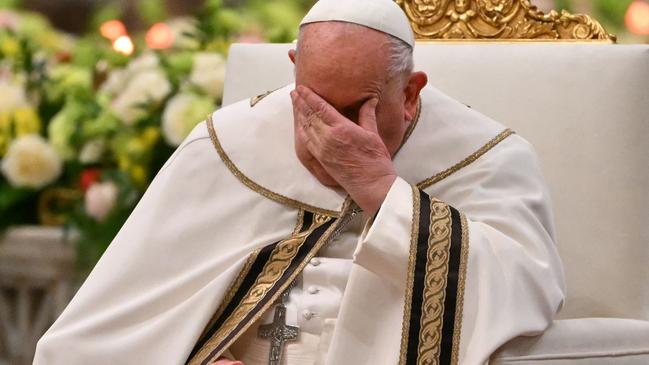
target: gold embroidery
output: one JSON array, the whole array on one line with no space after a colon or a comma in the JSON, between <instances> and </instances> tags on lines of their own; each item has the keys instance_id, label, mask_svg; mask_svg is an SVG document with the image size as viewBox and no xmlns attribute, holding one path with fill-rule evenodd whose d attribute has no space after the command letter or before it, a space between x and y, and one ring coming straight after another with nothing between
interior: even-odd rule
<instances>
[{"instance_id":1,"label":"gold embroidery","mask_svg":"<svg viewBox=\"0 0 649 365\"><path fill-rule=\"evenodd\" d=\"M245 304L247 308L246 313L240 313L238 307L218 332L205 344L201 350L188 365L196 365L201 363L201 359L205 359L213 349L220 345L236 326L254 307L255 303L251 305L254 300L250 297L258 298L257 303L262 298L259 294L268 290L268 285L272 286L285 271L286 267L282 268L278 262L278 256L285 265L290 264L290 260L286 261L291 252L296 253L309 235L316 229L334 217L315 214L311 228L296 237L292 237L278 244L257 280L239 306ZM220 351L213 355L210 359L210 363L216 360L243 333L266 312L302 271L304 267L327 242L342 220L338 219L326 230L297 268L276 292L238 332L235 336L222 346ZM347 214L351 205L351 200L347 199L343 205L342 215ZM294 244L290 247L286 241L290 241ZM281 273L274 271L281 269Z\"/></svg>"},{"instance_id":2,"label":"gold embroidery","mask_svg":"<svg viewBox=\"0 0 649 365\"><path fill-rule=\"evenodd\" d=\"M231 285L228 289L220 305L208 323L208 324L199 338L203 338L216 321L222 314L240 287L242 282L248 274L261 249L260 248L253 251L249 256L244 265ZM304 216L304 210L299 209L298 213L297 222L292 235L295 236L300 230L302 228Z\"/></svg>"},{"instance_id":3,"label":"gold embroidery","mask_svg":"<svg viewBox=\"0 0 649 365\"><path fill-rule=\"evenodd\" d=\"M445 294L449 269L448 265L451 243L451 233L452 225L450 209L448 205L436 199L431 199L430 208L431 208L427 262L425 271L420 332L419 335L418 364L434 364L438 363L441 347Z\"/></svg>"},{"instance_id":4,"label":"gold embroidery","mask_svg":"<svg viewBox=\"0 0 649 365\"><path fill-rule=\"evenodd\" d=\"M469 242L468 222L465 215L461 214L462 237L461 242L461 250L460 265L458 275L458 280L456 306L456 310L454 322L453 345L452 349L451 362L452 365L457 365L459 361L461 333L463 313L463 303L465 287L467 264L468 266Z\"/></svg>"},{"instance_id":5,"label":"gold embroidery","mask_svg":"<svg viewBox=\"0 0 649 365\"><path fill-rule=\"evenodd\" d=\"M302 209L301 208L298 212L298 217L297 222L292 235L294 236L298 234L302 228L302 227L304 223L304 217L305 211Z\"/></svg>"},{"instance_id":6,"label":"gold embroidery","mask_svg":"<svg viewBox=\"0 0 649 365\"><path fill-rule=\"evenodd\" d=\"M234 311L226 320L221 327L212 337L195 357L197 359L204 359L215 346L223 342L224 340L253 308L262 300L268 291L283 274L297 254L298 251L312 232L317 228L329 221L331 217L316 215L313 223L309 229L304 232L279 242L271 254L271 259L267 262L262 271L253 285Z\"/></svg>"},{"instance_id":7,"label":"gold embroidery","mask_svg":"<svg viewBox=\"0 0 649 365\"><path fill-rule=\"evenodd\" d=\"M253 107L262 100L273 92L274 91L268 91L264 93L253 97L250 100L250 105L251 109Z\"/></svg>"},{"instance_id":8,"label":"gold embroidery","mask_svg":"<svg viewBox=\"0 0 649 365\"><path fill-rule=\"evenodd\" d=\"M460 162L445 170L417 184L418 188L423 190L440 181L446 178L465 167L476 161L476 160L515 132L510 129L506 129L491 140L479 149Z\"/></svg>"},{"instance_id":9,"label":"gold embroidery","mask_svg":"<svg viewBox=\"0 0 649 365\"><path fill-rule=\"evenodd\" d=\"M214 129L212 116L209 116L207 123L208 130L213 144L219 155L224 163L228 168L244 185L263 196L280 203L296 208L311 211L320 214L335 217L339 217L341 213L337 211L328 210L313 206L284 196L267 189L256 183L243 174L229 158L223 149L217 136L215 129Z\"/></svg>"},{"instance_id":10,"label":"gold embroidery","mask_svg":"<svg viewBox=\"0 0 649 365\"><path fill-rule=\"evenodd\" d=\"M415 271L417 246L419 231L420 207L420 194L418 189L414 186L412 186L413 209L411 231L411 241L409 258L408 263L408 275L406 285L405 302L402 326L402 334L400 360L399 365L405 365L407 358L408 342L410 327L410 316L412 308L412 291Z\"/></svg>"}]
</instances>

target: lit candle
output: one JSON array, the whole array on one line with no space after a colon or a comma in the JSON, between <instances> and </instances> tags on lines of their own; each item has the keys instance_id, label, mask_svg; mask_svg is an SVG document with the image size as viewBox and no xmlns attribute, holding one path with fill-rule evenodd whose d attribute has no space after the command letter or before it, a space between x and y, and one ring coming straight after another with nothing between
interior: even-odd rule
<instances>
[{"instance_id":1,"label":"lit candle","mask_svg":"<svg viewBox=\"0 0 649 365\"><path fill-rule=\"evenodd\" d=\"M124 55L129 56L133 54L134 50L134 45L130 37L125 35L118 38L113 42L113 46L114 50Z\"/></svg>"}]
</instances>

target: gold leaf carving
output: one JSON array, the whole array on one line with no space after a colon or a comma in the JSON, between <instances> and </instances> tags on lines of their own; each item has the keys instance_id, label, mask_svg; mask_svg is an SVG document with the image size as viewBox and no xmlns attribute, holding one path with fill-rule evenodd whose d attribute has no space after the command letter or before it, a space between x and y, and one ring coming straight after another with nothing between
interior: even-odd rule
<instances>
[{"instance_id":1,"label":"gold leaf carving","mask_svg":"<svg viewBox=\"0 0 649 365\"><path fill-rule=\"evenodd\" d=\"M606 32L599 22L587 15L572 14L564 10L560 12L553 10L546 14L539 10L528 0L396 0L408 17L418 40L437 40L441 39L464 40L578 40L582 41L596 40L614 43L617 37Z\"/></svg>"}]
</instances>

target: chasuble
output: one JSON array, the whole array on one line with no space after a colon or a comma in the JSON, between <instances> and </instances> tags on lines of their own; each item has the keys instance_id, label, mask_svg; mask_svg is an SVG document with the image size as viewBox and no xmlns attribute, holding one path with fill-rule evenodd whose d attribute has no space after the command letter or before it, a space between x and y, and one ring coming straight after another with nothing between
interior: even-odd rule
<instances>
[{"instance_id":1,"label":"chasuble","mask_svg":"<svg viewBox=\"0 0 649 365\"><path fill-rule=\"evenodd\" d=\"M353 252L334 325L318 364L484 364L495 350L514 337L539 334L548 326L564 301L563 270L556 251L551 204L534 149L521 136L429 86L421 92L418 116L394 161L398 176L375 217L365 217L343 191L322 186L301 164L294 153L291 86L223 108L199 125L169 159L71 303L39 342L34 364L210 364L242 340L320 252L342 235L354 238ZM358 231L350 222L361 219Z\"/></svg>"}]
</instances>

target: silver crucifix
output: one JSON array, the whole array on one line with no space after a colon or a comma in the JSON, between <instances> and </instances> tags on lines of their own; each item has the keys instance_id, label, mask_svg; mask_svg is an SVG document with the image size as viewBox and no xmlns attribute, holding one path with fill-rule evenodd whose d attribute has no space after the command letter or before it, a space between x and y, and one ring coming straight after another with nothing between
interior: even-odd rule
<instances>
[{"instance_id":1,"label":"silver crucifix","mask_svg":"<svg viewBox=\"0 0 649 365\"><path fill-rule=\"evenodd\" d=\"M276 303L273 322L269 324L263 325L258 328L258 337L270 340L270 344L269 365L279 365L282 357L284 343L288 341L294 341L298 338L299 332L299 327L286 325L286 308L284 304L287 299L294 284L291 284L287 289L280 297Z\"/></svg>"}]
</instances>

